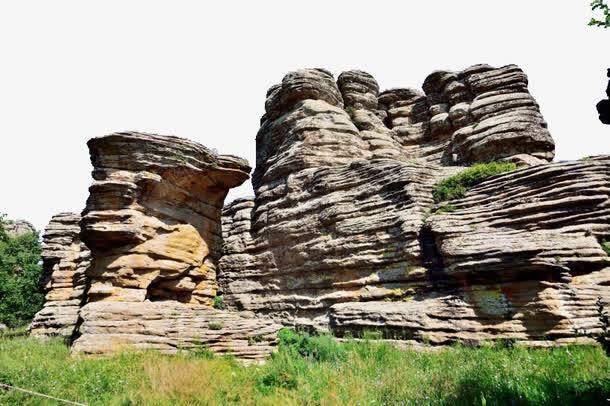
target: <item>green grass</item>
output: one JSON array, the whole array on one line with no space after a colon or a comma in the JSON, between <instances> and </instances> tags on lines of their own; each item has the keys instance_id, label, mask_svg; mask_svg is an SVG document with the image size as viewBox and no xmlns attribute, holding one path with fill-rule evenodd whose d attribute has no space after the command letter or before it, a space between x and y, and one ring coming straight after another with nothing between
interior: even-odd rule
<instances>
[{"instance_id":1,"label":"green grass","mask_svg":"<svg viewBox=\"0 0 610 406\"><path fill-rule=\"evenodd\" d=\"M517 169L516 163L502 163L492 162L490 163L482 163L476 164L465 170L438 183L433 190L433 196L436 202L462 198L464 197L468 189L476 185L493 176L512 171Z\"/></svg>"},{"instance_id":2,"label":"green grass","mask_svg":"<svg viewBox=\"0 0 610 406\"><path fill-rule=\"evenodd\" d=\"M339 343L329 336L311 337L283 330L280 349L266 364L244 367L233 358L202 355L164 356L153 352L125 353L106 358L75 358L69 356L68 347L59 339L42 342L26 337L0 338L0 381L58 397L95 405L207 405L240 404L280 405L349 404L421 404L425 405L516 404L546 405L561 404L603 404L610 395L610 361L598 347L574 347L554 349L528 349L506 346L492 346L478 349L458 347L435 353L400 351L386 344L371 341ZM15 392L0 390L0 404L19 405L50 405L55 404Z\"/></svg>"}]
</instances>

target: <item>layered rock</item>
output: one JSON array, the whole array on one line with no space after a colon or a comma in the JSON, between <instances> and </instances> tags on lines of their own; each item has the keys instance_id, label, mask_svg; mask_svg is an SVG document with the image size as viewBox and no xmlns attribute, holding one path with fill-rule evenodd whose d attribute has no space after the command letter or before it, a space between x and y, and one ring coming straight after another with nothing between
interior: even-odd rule
<instances>
[{"instance_id":1,"label":"layered rock","mask_svg":"<svg viewBox=\"0 0 610 406\"><path fill-rule=\"evenodd\" d=\"M218 354L230 354L246 361L258 361L268 356L277 342L277 333L281 326L245 312L228 312L201 305L189 305L174 301L140 302L127 304L120 302L96 302L87 304L81 311L84 321L80 328L82 336L76 340L72 348L72 353L95 354L104 354L113 353L125 348L154 349L164 353L171 354L181 351L195 351L208 350Z\"/></svg>"},{"instance_id":2,"label":"layered rock","mask_svg":"<svg viewBox=\"0 0 610 406\"><path fill-rule=\"evenodd\" d=\"M249 168L246 162L229 156L217 156L199 144L178 138L136 133L118 133L89 140L94 180L81 223L83 240L93 253L94 261L88 273L90 279L89 300L141 301L169 300L210 305L216 293L216 265L221 243L220 215L223 202L229 188L242 184L248 177Z\"/></svg>"},{"instance_id":3,"label":"layered rock","mask_svg":"<svg viewBox=\"0 0 610 406\"><path fill-rule=\"evenodd\" d=\"M3 222L2 226L4 230L8 236L14 238L30 233L36 233L34 226L30 223L24 220L9 220Z\"/></svg>"},{"instance_id":4,"label":"layered rock","mask_svg":"<svg viewBox=\"0 0 610 406\"><path fill-rule=\"evenodd\" d=\"M271 191L261 188L256 199L240 199L226 206L224 213L224 253L220 265L225 300L236 308L256 311L294 325L324 326L328 309L333 303L358 300L400 299L426 280L419 240L419 235L426 209L432 205L431 185L454 170L424 163L409 164L387 160L356 160L349 165L303 171L291 175L286 184L278 185Z\"/></svg>"},{"instance_id":5,"label":"layered rock","mask_svg":"<svg viewBox=\"0 0 610 406\"><path fill-rule=\"evenodd\" d=\"M482 341L501 338L541 344L574 341L580 331L594 331L598 325L597 298L610 303L610 258L600 244L610 237L610 156L583 161L539 166L496 177L470 190L465 198L450 202L456 211L429 217L425 227L431 238L432 249L428 251L437 266L428 268L429 284L403 302L394 303L378 302L339 304L330 309L331 324L339 334L370 329L381 329L390 337L402 335L439 344L460 340Z\"/></svg>"},{"instance_id":6,"label":"layered rock","mask_svg":"<svg viewBox=\"0 0 610 406\"><path fill-rule=\"evenodd\" d=\"M579 329L596 328L594 304L597 296L608 298L608 257L599 244L608 234L608 169L604 158L570 164L543 165L553 158L554 144L537 104L527 89L527 76L514 64L498 69L478 64L460 72L436 71L425 80L423 90L393 89L379 93L376 81L364 71L343 72L336 83L345 108L344 112L326 72L322 81L314 81L320 70L294 72L270 90L257 140L257 165L254 176L255 197L228 203L223 212L224 251L220 263L219 282L226 301L231 308L250 310L287 325L332 330L338 335L379 328L390 338L429 340L437 345L459 340L479 341L503 337L544 344L574 340ZM450 214L433 214L432 188L438 181L464 168L450 165L505 160L532 168L492 179L471 191L465 199L452 203L458 210ZM307 83L308 92L299 91L291 98L293 83ZM276 94L282 94L285 102L278 105Z\"/></svg>"},{"instance_id":7,"label":"layered rock","mask_svg":"<svg viewBox=\"0 0 610 406\"><path fill-rule=\"evenodd\" d=\"M47 254L48 258L66 258L76 249L91 249L91 262L55 261L49 270L49 295L79 291L80 284L65 285L67 267L83 273L78 323L64 323L66 333L78 326L72 352L102 354L126 347L153 348L170 354L183 349L207 348L219 353L231 353L247 360L259 360L271 352L281 325L333 331L337 336L358 335L367 330L380 330L386 339L444 344L459 340L477 342L509 337L535 346L571 342L598 327L595 303L598 297L610 302L610 259L601 244L610 239L610 157L599 157L572 163L552 164L554 144L535 100L527 91L527 76L515 65L498 68L478 64L460 72L436 71L425 79L422 90L394 89L383 91L369 73L355 70L342 73L336 80L324 69L304 69L286 75L281 82L269 89L256 142L256 168L253 175L255 197L238 199L222 208L228 189L246 181L250 168L242 159L217 154L196 143L179 138L139 133L117 133L89 141L94 181L79 227L59 217L58 253ZM491 178L470 190L464 198L450 202L435 203L432 192L437 182L464 169L461 165L492 161L513 161L525 169ZM222 294L226 310L213 309L212 302ZM36 328L49 328L48 316Z\"/></svg>"},{"instance_id":8,"label":"layered rock","mask_svg":"<svg viewBox=\"0 0 610 406\"><path fill-rule=\"evenodd\" d=\"M71 337L74 333L77 326L79 311L86 297L87 282L85 273L90 264L90 252L80 239L79 215L72 213L61 213L52 217L43 236L43 276L42 285L46 294L44 307L35 316L30 327L31 334L35 336L60 336Z\"/></svg>"},{"instance_id":9,"label":"layered rock","mask_svg":"<svg viewBox=\"0 0 610 406\"><path fill-rule=\"evenodd\" d=\"M221 236L220 217L224 199L229 189L244 182L250 169L245 161L235 157L216 154L199 144L181 138L138 133L118 133L89 140L94 182L80 224L82 239L92 251L93 262L87 272L89 287L87 296L88 302L81 312L82 325L73 347L73 352L106 353L127 346L174 351L198 340L199 345L223 352L232 352L247 358L256 358L268 354L269 344L275 340L271 335L280 327L267 320L258 320L247 314L218 311L211 308L217 290L216 263L220 255ZM249 336L257 337L255 343L243 348ZM212 326L219 323L228 325L217 331Z\"/></svg>"}]
</instances>

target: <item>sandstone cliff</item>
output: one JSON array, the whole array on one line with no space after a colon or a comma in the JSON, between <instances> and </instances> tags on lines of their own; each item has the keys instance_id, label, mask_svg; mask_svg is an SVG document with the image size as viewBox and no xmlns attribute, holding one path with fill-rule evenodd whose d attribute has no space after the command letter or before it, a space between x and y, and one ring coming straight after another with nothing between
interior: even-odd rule
<instances>
[{"instance_id":1,"label":"sandstone cliff","mask_svg":"<svg viewBox=\"0 0 610 406\"><path fill-rule=\"evenodd\" d=\"M251 168L240 158L215 154L199 144L179 138L139 133L117 133L89 141L94 181L78 228L76 216L54 218L44 238L59 249L45 252L45 269L50 278L48 302L32 327L35 334L74 334L73 352L104 353L123 347L154 348L167 352L204 347L256 361L270 353L281 325L331 332L338 336L358 335L367 330L378 330L387 339L427 341L436 344L511 338L530 345L547 345L582 340L582 330L596 330L595 300L610 300L610 258L602 246L610 237L610 156L567 163L552 163L555 146L522 70L513 65L500 68L477 64L460 72L436 71L423 81L423 89L393 89L380 92L376 79L364 71L347 71L335 78L324 69L306 69L290 73L268 91L256 145L256 167L251 177L256 195L223 205L228 189L246 181ZM436 184L474 163L512 161L521 169L487 179L451 202L436 202L432 194ZM53 297L78 299L65 305L66 319L53 306Z\"/></svg>"},{"instance_id":2,"label":"sandstone cliff","mask_svg":"<svg viewBox=\"0 0 610 406\"><path fill-rule=\"evenodd\" d=\"M552 164L554 144L535 100L527 90L527 76L515 65L499 68L477 65L457 73L437 71L424 80L423 90L396 89L380 92L374 77L362 71L343 72L335 83L328 71L313 69L291 73L268 92L262 124L257 137L257 166L254 173L255 198L236 200L224 208L224 255L221 259L219 279L227 302L232 308L251 310L290 325L333 331L336 335L358 334L365 330L381 330L387 338L418 339L440 344L458 340L485 340L505 337L539 343L575 339L577 329L595 329L595 300L599 296L609 299L610 262L600 243L610 236L608 216L610 184L608 158L565 164ZM454 213L433 214L432 188L439 180L465 169L456 165L508 160L528 169L493 178L469 192L464 199L450 203Z\"/></svg>"}]
</instances>

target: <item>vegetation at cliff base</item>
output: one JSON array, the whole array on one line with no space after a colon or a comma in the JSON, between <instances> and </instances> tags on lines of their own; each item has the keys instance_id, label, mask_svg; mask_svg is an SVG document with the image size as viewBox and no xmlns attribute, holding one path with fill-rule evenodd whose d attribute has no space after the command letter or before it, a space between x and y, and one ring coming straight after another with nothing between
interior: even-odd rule
<instances>
[{"instance_id":1,"label":"vegetation at cliff base","mask_svg":"<svg viewBox=\"0 0 610 406\"><path fill-rule=\"evenodd\" d=\"M39 282L42 272L40 263L41 245L38 234L33 231L13 238L7 234L4 227L5 222L4 217L0 215L0 322L10 327L15 327L29 323L37 311L42 307L44 300L44 295L39 292Z\"/></svg>"},{"instance_id":2,"label":"vegetation at cliff base","mask_svg":"<svg viewBox=\"0 0 610 406\"><path fill-rule=\"evenodd\" d=\"M610 395L610 359L598 347L569 347L550 349L529 349L499 345L491 345L477 349L456 346L442 351L427 352L401 351L386 344L369 340L339 343L329 336L310 336L283 329L279 351L264 365L244 366L232 357L212 357L209 351L167 357L154 352L128 352L109 357L69 357L69 349L60 338L45 342L26 337L0 338L0 382L61 398L93 405L215 405L238 404L275 405L323 405L346 404L386 405L403 404L444 405L504 405L603 404ZM52 405L57 404L12 390L0 390L0 404L19 405Z\"/></svg>"},{"instance_id":3,"label":"vegetation at cliff base","mask_svg":"<svg viewBox=\"0 0 610 406\"><path fill-rule=\"evenodd\" d=\"M512 171L517 169L516 163L502 163L492 162L490 163L482 163L476 164L455 175L448 178L438 183L433 190L433 196L436 202L448 200L463 198L468 189L480 183L493 176Z\"/></svg>"}]
</instances>

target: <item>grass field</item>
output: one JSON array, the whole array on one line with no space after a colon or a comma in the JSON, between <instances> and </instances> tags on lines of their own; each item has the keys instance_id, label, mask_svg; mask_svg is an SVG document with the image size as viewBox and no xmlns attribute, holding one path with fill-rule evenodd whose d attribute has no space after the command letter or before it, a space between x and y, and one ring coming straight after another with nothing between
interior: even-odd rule
<instances>
[{"instance_id":1,"label":"grass field","mask_svg":"<svg viewBox=\"0 0 610 406\"><path fill-rule=\"evenodd\" d=\"M59 339L43 342L27 337L0 337L0 382L63 398L94 405L219 405L228 404L293 405L336 404L387 405L403 404L468 405L520 404L537 405L576 404L588 405L605 404L610 395L610 360L600 349L592 347L574 347L554 349L530 349L493 346L478 349L457 347L438 352L401 351L375 341L336 343L330 336L310 337L283 331L279 352L265 364L245 367L234 359L213 357L207 352L169 357L150 352L123 353L110 358L72 358L65 343ZM19 405L56 405L10 390L0 390L0 404Z\"/></svg>"}]
</instances>

